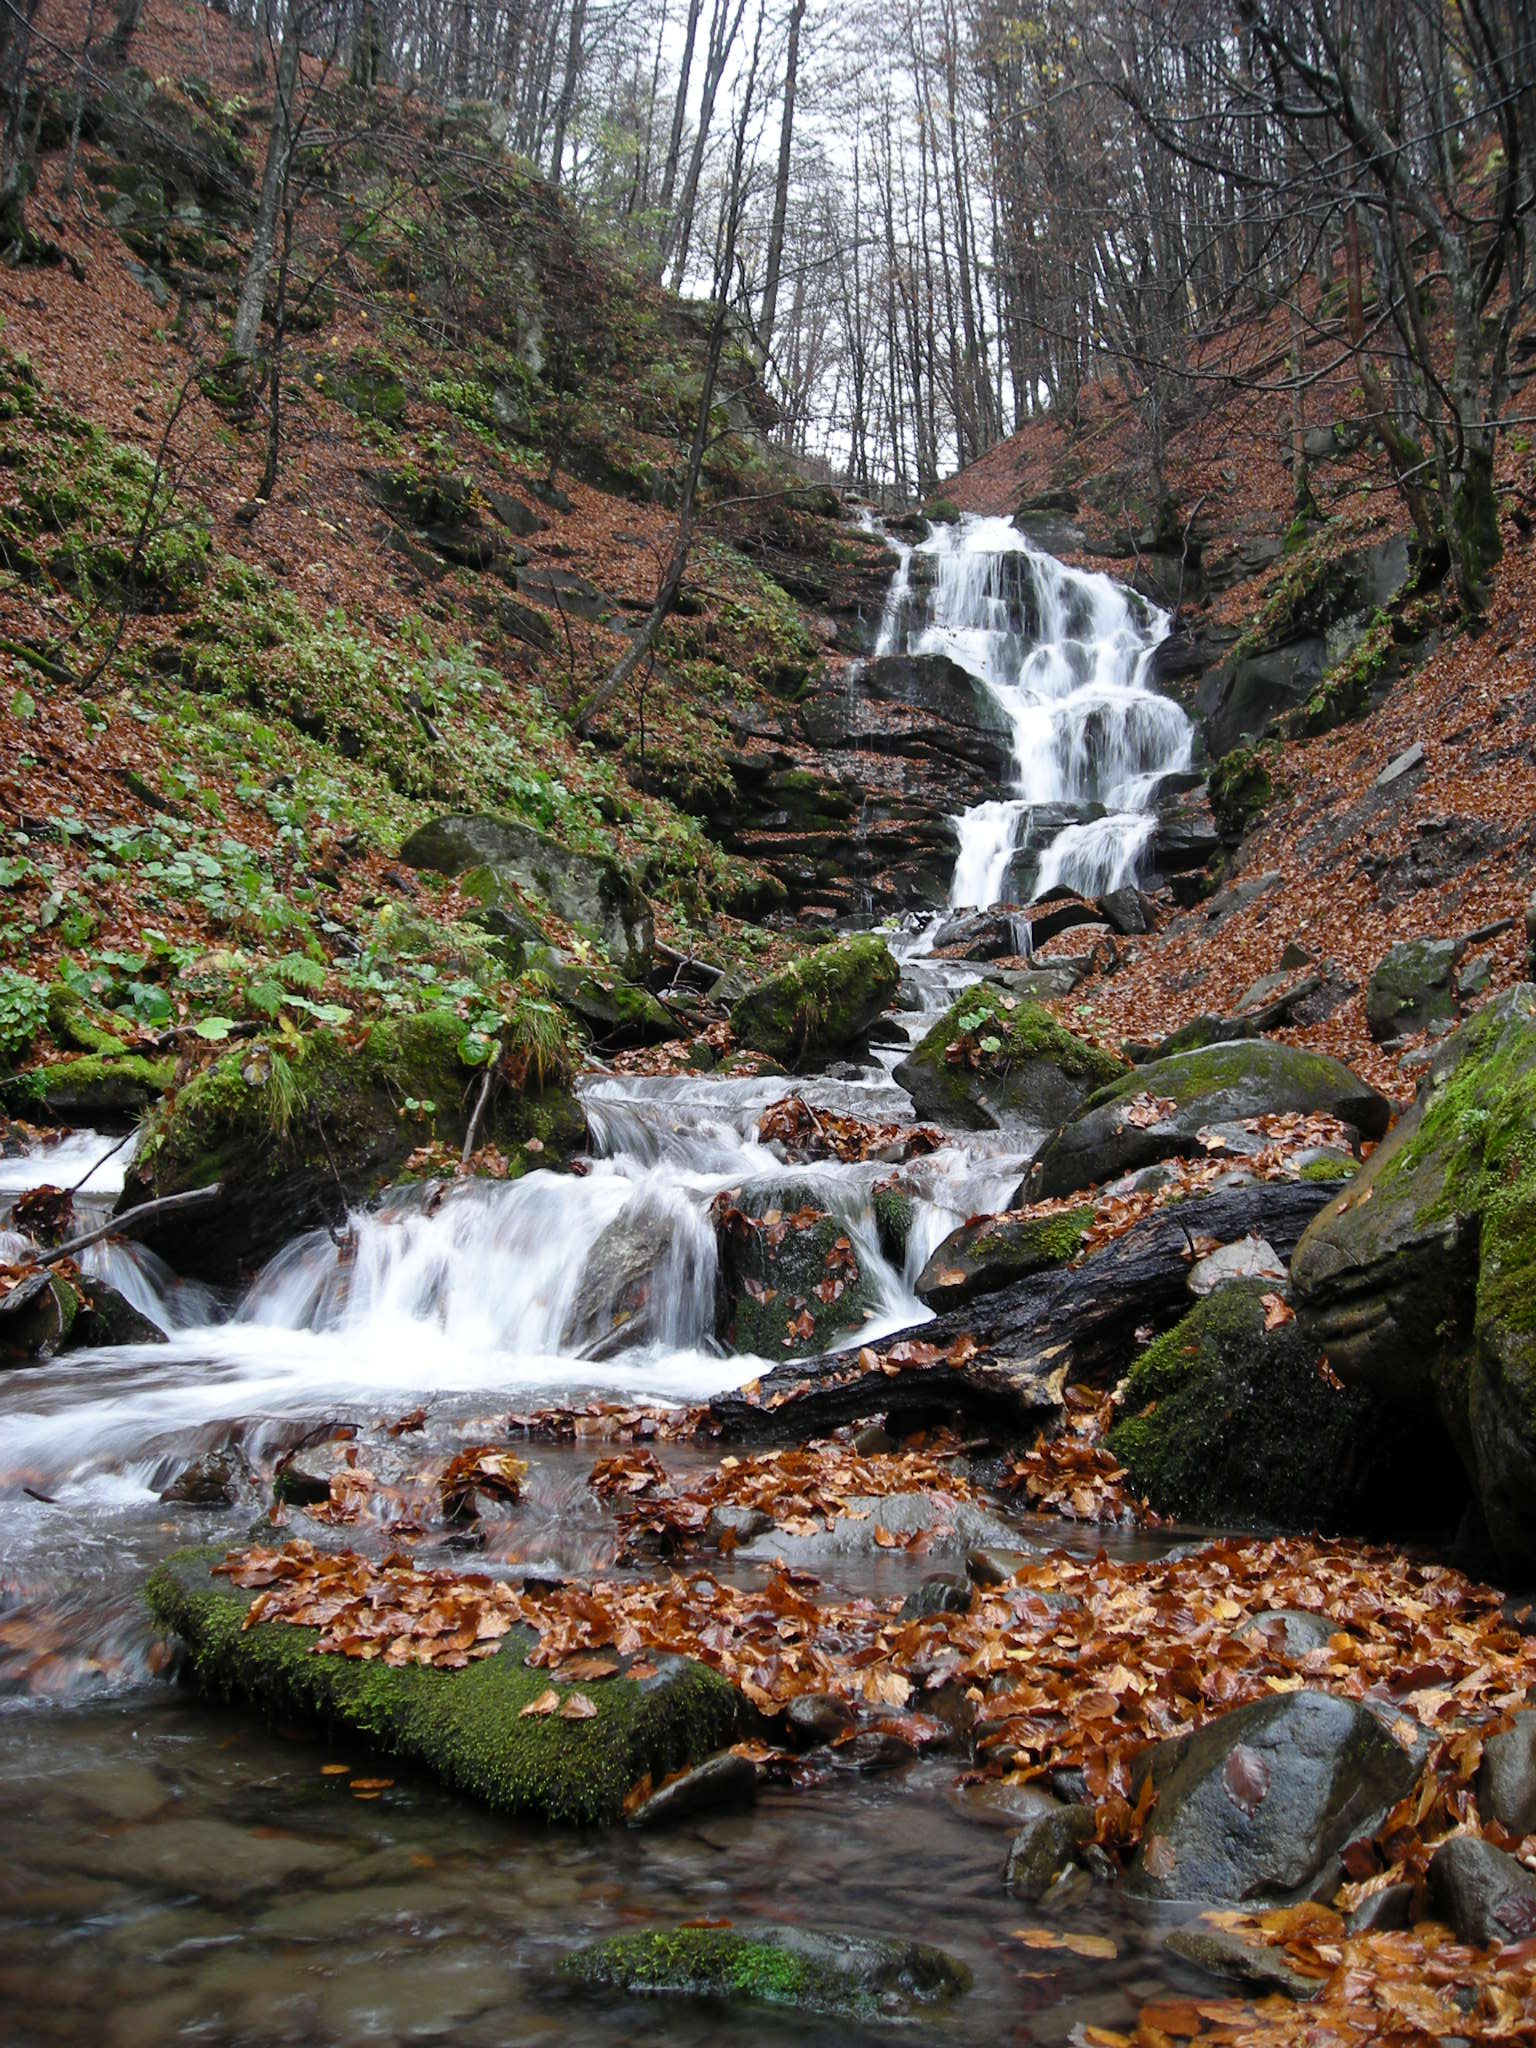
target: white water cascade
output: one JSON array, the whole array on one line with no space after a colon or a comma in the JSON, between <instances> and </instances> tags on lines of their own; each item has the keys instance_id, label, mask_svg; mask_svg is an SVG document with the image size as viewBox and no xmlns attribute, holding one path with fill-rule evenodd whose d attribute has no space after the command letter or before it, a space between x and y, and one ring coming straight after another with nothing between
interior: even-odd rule
<instances>
[{"instance_id":1,"label":"white water cascade","mask_svg":"<svg viewBox=\"0 0 1536 2048\"><path fill-rule=\"evenodd\" d=\"M1168 630L1167 615L1104 575L1072 569L1038 549L1005 518L965 515L914 548L894 541L898 557L875 653L944 654L987 687L1012 738L1013 788L956 818L959 849L949 896L952 909L989 908L1004 897L1010 863L1031 834L1031 819L1045 807L1069 807L1077 817L1050 816L1031 895L1064 886L1094 898L1132 881L1156 820L1150 803L1160 778L1189 766L1193 730L1179 707L1147 686L1153 652Z\"/></svg>"}]
</instances>

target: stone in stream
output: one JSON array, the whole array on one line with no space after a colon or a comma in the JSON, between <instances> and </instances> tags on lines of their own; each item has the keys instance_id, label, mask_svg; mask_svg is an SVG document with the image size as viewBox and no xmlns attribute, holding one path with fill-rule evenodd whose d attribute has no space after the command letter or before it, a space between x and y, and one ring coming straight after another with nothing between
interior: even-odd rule
<instances>
[{"instance_id":1,"label":"stone in stream","mask_svg":"<svg viewBox=\"0 0 1536 2048\"><path fill-rule=\"evenodd\" d=\"M980 1294L996 1291L1076 1256L1094 1219L1094 1208L1087 1206L1042 1217L997 1216L973 1219L952 1232L934 1251L914 1285L918 1297L935 1309L952 1308Z\"/></svg>"},{"instance_id":2,"label":"stone in stream","mask_svg":"<svg viewBox=\"0 0 1536 2048\"><path fill-rule=\"evenodd\" d=\"M1265 1942L1201 1920L1173 1930L1165 1938L1164 1947L1179 1960L1221 1980L1261 1994L1278 1992L1302 2002L1317 1997L1324 1980L1307 1976L1288 1963L1282 1950Z\"/></svg>"},{"instance_id":3,"label":"stone in stream","mask_svg":"<svg viewBox=\"0 0 1536 2048\"><path fill-rule=\"evenodd\" d=\"M713 1282L707 1238L690 1234L675 1211L641 1194L599 1233L582 1268L580 1288L565 1323L559 1349L589 1359L608 1359L620 1351L646 1345L661 1335L675 1294L689 1295Z\"/></svg>"},{"instance_id":4,"label":"stone in stream","mask_svg":"<svg viewBox=\"0 0 1536 2048\"><path fill-rule=\"evenodd\" d=\"M1080 1805L1063 1805L1052 1811L1040 1813L1028 1820L1011 1844L1004 1875L1004 1890L1021 1901L1032 1904L1040 1901L1062 1872L1074 1862L1077 1853L1093 1840L1096 1822L1091 1808Z\"/></svg>"},{"instance_id":5,"label":"stone in stream","mask_svg":"<svg viewBox=\"0 0 1536 2048\"><path fill-rule=\"evenodd\" d=\"M901 981L898 967L882 938L866 934L825 944L751 987L735 1004L730 1021L737 1042L787 1065L802 1066L858 1043L894 999Z\"/></svg>"},{"instance_id":6,"label":"stone in stream","mask_svg":"<svg viewBox=\"0 0 1536 2048\"><path fill-rule=\"evenodd\" d=\"M1371 1035L1379 1041L1396 1039L1454 1020L1458 1011L1451 977L1462 948L1454 939L1420 938L1394 944L1373 971L1366 994L1366 1016Z\"/></svg>"},{"instance_id":7,"label":"stone in stream","mask_svg":"<svg viewBox=\"0 0 1536 2048\"><path fill-rule=\"evenodd\" d=\"M226 1445L205 1453L185 1465L159 1494L161 1504L214 1508L233 1505L255 1488L255 1474L238 1446Z\"/></svg>"},{"instance_id":8,"label":"stone in stream","mask_svg":"<svg viewBox=\"0 0 1536 2048\"><path fill-rule=\"evenodd\" d=\"M1086 1099L1044 1145L1035 1162L1031 1191L1038 1197L1066 1196L1160 1159L1201 1155L1200 1132L1211 1125L1274 1113L1332 1113L1366 1138L1379 1139L1386 1131L1391 1111L1389 1101L1339 1062L1324 1055L1264 1039L1223 1043L1154 1060L1118 1076ZM1138 1097L1152 1098L1144 1114L1135 1108ZM1152 1105L1166 1101L1173 1107L1153 1113Z\"/></svg>"},{"instance_id":9,"label":"stone in stream","mask_svg":"<svg viewBox=\"0 0 1536 2048\"><path fill-rule=\"evenodd\" d=\"M1348 1189L1316 1217L1295 1251L1290 1277L1300 1319L1342 1380L1373 1391L1430 1441L1446 1443L1461 1460L1501 1566L1517 1586L1536 1584L1536 1161L1530 1139L1536 1120L1536 987L1525 983L1498 995L1436 1050L1414 1106ZM1455 1482L1442 1478L1441 1487L1454 1502Z\"/></svg>"},{"instance_id":10,"label":"stone in stream","mask_svg":"<svg viewBox=\"0 0 1536 2048\"><path fill-rule=\"evenodd\" d=\"M1271 1305L1278 1297L1272 1279L1242 1279L1221 1285L1140 1354L1124 1386L1121 1420L1110 1434L1109 1447L1156 1511L1199 1522L1256 1522L1292 1530L1379 1531L1399 1528L1426 1504L1439 1504L1432 1451L1417 1450L1412 1435L1365 1390L1341 1388L1321 1374L1319 1348L1291 1321L1275 1320Z\"/></svg>"},{"instance_id":11,"label":"stone in stream","mask_svg":"<svg viewBox=\"0 0 1536 2048\"><path fill-rule=\"evenodd\" d=\"M971 1987L970 1971L943 1951L915 1942L788 1927L706 1928L685 1926L624 1934L576 1951L559 1966L567 1983L603 1993L667 1995L788 2009L855 2020L900 2020L960 1996Z\"/></svg>"},{"instance_id":12,"label":"stone in stream","mask_svg":"<svg viewBox=\"0 0 1536 2048\"><path fill-rule=\"evenodd\" d=\"M1039 1004L1007 995L997 984L985 983L964 991L893 1073L894 1080L910 1094L918 1115L951 1129L988 1130L1015 1123L1041 1128L1061 1122L1093 1090L1123 1074L1123 1063L1114 1055L1073 1035Z\"/></svg>"},{"instance_id":13,"label":"stone in stream","mask_svg":"<svg viewBox=\"0 0 1536 2048\"><path fill-rule=\"evenodd\" d=\"M296 1044L248 1042L200 1070L147 1124L117 1207L119 1215L144 1201L220 1183L220 1200L150 1222L138 1235L187 1275L226 1284L247 1276L304 1230L330 1226L397 1176L411 1152L434 1137L458 1150L466 1134L484 1069L464 1059L465 1025L452 1010L434 1010L407 1017L375 1019L361 1044L329 1028L309 1032ZM523 1167L533 1162L517 1150L536 1138L546 1167L586 1142L585 1113L566 1087L552 1085L494 1089L478 1129L479 1142L496 1142ZM407 1100L423 1105L416 1114L401 1115Z\"/></svg>"},{"instance_id":14,"label":"stone in stream","mask_svg":"<svg viewBox=\"0 0 1536 2048\"><path fill-rule=\"evenodd\" d=\"M0 1368L40 1364L62 1354L117 1345L165 1343L167 1334L106 1281L87 1276L77 1279L43 1266L19 1281L0 1301Z\"/></svg>"},{"instance_id":15,"label":"stone in stream","mask_svg":"<svg viewBox=\"0 0 1536 2048\"><path fill-rule=\"evenodd\" d=\"M685 1819L746 1807L756 1802L758 1781L757 1770L750 1758L725 1750L674 1776L646 1797L629 1815L629 1825L637 1830L670 1825Z\"/></svg>"},{"instance_id":16,"label":"stone in stream","mask_svg":"<svg viewBox=\"0 0 1536 2048\"><path fill-rule=\"evenodd\" d=\"M577 852L521 821L502 817L461 815L441 818L419 828L403 844L400 857L407 866L455 876L478 870L480 901L491 901L498 887L504 894L520 888L545 902L561 919L601 940L616 968L632 978L642 978L650 966L654 935L650 904L630 871L610 855Z\"/></svg>"},{"instance_id":17,"label":"stone in stream","mask_svg":"<svg viewBox=\"0 0 1536 2048\"><path fill-rule=\"evenodd\" d=\"M790 1566L817 1571L840 1560L877 1557L899 1547L880 1542L880 1533L900 1539L926 1537L926 1556L962 1558L980 1546L1013 1553L1017 1565L1035 1554L1024 1538L996 1512L960 1497L923 1491L882 1495L849 1495L838 1499L839 1512L830 1524L802 1533L775 1527L737 1549L736 1559L751 1562L781 1561Z\"/></svg>"},{"instance_id":18,"label":"stone in stream","mask_svg":"<svg viewBox=\"0 0 1536 2048\"><path fill-rule=\"evenodd\" d=\"M807 1180L747 1182L719 1212L720 1289L717 1332L733 1351L774 1360L820 1353L868 1320L877 1298L845 1219L826 1206L833 1191L830 1181Z\"/></svg>"},{"instance_id":19,"label":"stone in stream","mask_svg":"<svg viewBox=\"0 0 1536 2048\"><path fill-rule=\"evenodd\" d=\"M1478 1812L1483 1822L1495 1821L1512 1835L1522 1837L1536 1831L1536 1710L1528 1709L1515 1715L1511 1726L1485 1740L1477 1781Z\"/></svg>"},{"instance_id":20,"label":"stone in stream","mask_svg":"<svg viewBox=\"0 0 1536 2048\"><path fill-rule=\"evenodd\" d=\"M503 1638L496 1653L457 1671L411 1666L398 1669L333 1653L311 1654L319 1632L274 1620L244 1627L251 1596L209 1573L222 1551L180 1551L155 1570L146 1589L158 1626L186 1642L192 1681L213 1697L240 1702L281 1723L351 1737L368 1752L412 1767L499 1812L578 1826L617 1822L633 1787L648 1776L655 1783L718 1752L736 1733L741 1701L724 1678L687 1658L654 1653L645 1658L653 1675L633 1679L624 1659L618 1676L573 1686L526 1661L538 1638L520 1626ZM551 1688L562 1702L582 1691L597 1712L581 1719L523 1712Z\"/></svg>"},{"instance_id":21,"label":"stone in stream","mask_svg":"<svg viewBox=\"0 0 1536 2048\"><path fill-rule=\"evenodd\" d=\"M1448 1922L1462 1940L1479 1948L1527 1941L1536 1931L1536 1877L1511 1855L1478 1837L1462 1834L1445 1841L1432 1858L1426 1875L1437 1915Z\"/></svg>"},{"instance_id":22,"label":"stone in stream","mask_svg":"<svg viewBox=\"0 0 1536 2048\"><path fill-rule=\"evenodd\" d=\"M1371 1833L1417 1780L1422 1760L1402 1748L1366 1708L1332 1695L1306 1690L1274 1696L1224 1714L1191 1734L1156 1744L1135 1760L1135 1792L1150 1778L1157 1802L1127 1880L1132 1894L1149 1898L1280 1905L1332 1895L1341 1879L1340 1854L1350 1843Z\"/></svg>"}]
</instances>

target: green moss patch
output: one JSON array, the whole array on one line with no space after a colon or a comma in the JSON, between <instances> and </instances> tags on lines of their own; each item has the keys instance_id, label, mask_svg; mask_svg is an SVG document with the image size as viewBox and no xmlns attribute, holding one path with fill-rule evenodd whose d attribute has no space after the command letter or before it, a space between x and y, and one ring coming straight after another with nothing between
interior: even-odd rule
<instances>
[{"instance_id":1,"label":"green moss patch","mask_svg":"<svg viewBox=\"0 0 1536 2048\"><path fill-rule=\"evenodd\" d=\"M917 1282L916 1291L923 1300L936 1309L949 1308L983 1293L996 1291L1074 1258L1080 1250L1095 1213L1091 1206L1082 1206L1044 1216L1012 1215L984 1218L961 1226L938 1246Z\"/></svg>"},{"instance_id":2,"label":"green moss patch","mask_svg":"<svg viewBox=\"0 0 1536 2048\"><path fill-rule=\"evenodd\" d=\"M894 998L900 980L899 969L883 940L873 935L861 935L821 947L750 989L735 1006L731 1022L739 1043L787 1064L802 1063L815 1055L835 1053L860 1039Z\"/></svg>"},{"instance_id":3,"label":"green moss patch","mask_svg":"<svg viewBox=\"0 0 1536 2048\"><path fill-rule=\"evenodd\" d=\"M187 1643L190 1677L206 1694L253 1708L272 1719L364 1742L373 1754L411 1765L495 1810L570 1825L610 1824L621 1818L626 1795L647 1773L657 1780L708 1755L733 1739L740 1705L733 1689L716 1673L680 1657L651 1656L656 1675L638 1680L623 1675L581 1688L598 1711L591 1719L565 1720L554 1714L524 1718L523 1710L552 1686L563 1699L570 1690L525 1660L537 1641L530 1630L513 1630L495 1655L457 1672L383 1665L331 1654L312 1654L319 1632L275 1620L244 1628L249 1596L208 1575L221 1552L180 1552L153 1572L146 1591L156 1623Z\"/></svg>"},{"instance_id":4,"label":"green moss patch","mask_svg":"<svg viewBox=\"0 0 1536 2048\"><path fill-rule=\"evenodd\" d=\"M626 1934L578 1951L561 1965L564 1978L589 1990L633 1994L667 1994L776 2007L858 2019L897 2018L965 1993L972 1981L965 1967L941 1951L916 1943L817 1933L791 1928L736 1929L683 1927Z\"/></svg>"},{"instance_id":5,"label":"green moss patch","mask_svg":"<svg viewBox=\"0 0 1536 2048\"><path fill-rule=\"evenodd\" d=\"M961 1129L994 1128L1005 1115L1046 1127L1068 1115L1086 1095L1121 1076L1126 1071L1119 1057L1074 1035L1042 1004L1014 997L996 985L984 983L964 991L898 1067L893 1077L910 1092L918 1114Z\"/></svg>"}]
</instances>

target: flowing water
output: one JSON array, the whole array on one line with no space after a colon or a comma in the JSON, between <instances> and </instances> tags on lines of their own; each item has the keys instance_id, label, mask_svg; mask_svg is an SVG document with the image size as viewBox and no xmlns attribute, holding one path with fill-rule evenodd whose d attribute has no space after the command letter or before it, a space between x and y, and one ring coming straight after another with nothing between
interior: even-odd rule
<instances>
[{"instance_id":1,"label":"flowing water","mask_svg":"<svg viewBox=\"0 0 1536 2048\"><path fill-rule=\"evenodd\" d=\"M1013 789L957 817L959 851L949 897L952 909L988 908L1005 898L1011 866L1042 807L1070 806L1082 814L1056 825L1045 843L1026 895L1036 897L1064 887L1095 898L1132 881L1156 823L1151 804L1160 779L1189 766L1193 729L1178 706L1148 687L1153 652L1169 628L1166 614L1106 576L1070 568L1038 549L1007 519L966 514L914 548L892 540L898 555L875 652L945 655L985 685L1012 740Z\"/></svg>"},{"instance_id":2,"label":"flowing water","mask_svg":"<svg viewBox=\"0 0 1536 2048\"><path fill-rule=\"evenodd\" d=\"M152 1254L119 1241L86 1252L85 1270L115 1284L170 1334L167 1344L87 1353L0 1375L0 1997L6 2041L261 2047L448 2039L461 2043L854 2041L860 2030L769 2016L566 2004L549 1989L549 1964L575 1942L657 1919L772 1919L939 1941L973 1965L977 1987L952 2016L905 2030L921 2040L1065 2040L1075 2024L1128 2025L1136 1998L1158 1988L1157 1920L1097 1893L1084 1911L1122 1944L1116 1965L1022 1950L1009 1936L1024 1914L1000 1889L1010 1816L993 1790L957 1788L954 1760L766 1795L755 1811L654 1835L568 1836L497 1821L407 1778L363 1799L324 1766L369 1760L195 1701L166 1679L138 1591L152 1563L185 1542L238 1543L254 1523L280 1455L349 1437L381 1482L401 1484L537 1404L606 1395L660 1403L701 1400L761 1373L762 1359L726 1355L715 1333L714 1195L749 1180L813 1181L844 1220L875 1305L855 1344L926 1319L912 1282L933 1248L965 1217L1006 1205L1039 1132L969 1135L905 1169L917 1217L902 1267L881 1253L870 1198L884 1165L789 1167L756 1137L759 1116L792 1085L768 1079L598 1077L583 1090L593 1143L589 1171L406 1193L286 1248L238 1301L184 1281ZM1046 847L1049 871L1082 887L1107 887L1133 869L1149 789L1188 741L1141 679L1162 621L1107 581L1059 568L1000 522L969 522L926 546L933 573L923 599L904 555L883 630L951 654L986 682L1015 732L1018 791L963 819L955 902L992 902L1030 806L1067 799L1106 805ZM487 1570L589 1572L612 1566L613 1528L586 1488L593 1451L537 1449L526 1497L475 1560ZM796 1086L814 1105L880 1119L911 1114L892 1067L977 970L925 956L923 933L902 936L908 1007L875 1060ZM650 1313L625 1347L582 1356L574 1321L601 1283L603 1244L632 1225L665 1241ZM43 1182L73 1187L82 1221L106 1214L130 1149L87 1133L0 1165L0 1259L17 1252L5 1220L13 1196ZM190 1459L220 1448L248 1461L249 1497L234 1509L169 1507L159 1494ZM929 1567L885 1553L829 1570L828 1590L905 1595ZM420 1407L425 1426L397 1439L384 1425ZM455 1555L429 1538L417 1552L429 1564Z\"/></svg>"}]
</instances>

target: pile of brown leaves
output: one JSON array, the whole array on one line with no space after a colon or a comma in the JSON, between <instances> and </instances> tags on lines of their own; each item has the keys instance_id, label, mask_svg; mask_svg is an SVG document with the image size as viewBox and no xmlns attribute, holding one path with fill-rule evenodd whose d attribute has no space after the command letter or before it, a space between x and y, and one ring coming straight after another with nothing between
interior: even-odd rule
<instances>
[{"instance_id":1,"label":"pile of brown leaves","mask_svg":"<svg viewBox=\"0 0 1536 2048\"><path fill-rule=\"evenodd\" d=\"M1450 1929L1427 1920L1409 1930L1347 1933L1341 1916L1323 1906L1307 1905L1256 1915L1222 1911L1201 1915L1203 1922L1279 1951L1294 1970L1317 1981L1317 1993L1303 2004L1279 1996L1251 2002L1229 1997L1161 1999L1143 2009L1133 2037L1097 2028L1091 2038L1106 2048L1163 2048L1194 2041L1224 2048L1365 2048L1365 2044L1456 2040L1509 2043L1536 2038L1536 1940L1485 1952L1460 1944Z\"/></svg>"},{"instance_id":2,"label":"pile of brown leaves","mask_svg":"<svg viewBox=\"0 0 1536 2048\"><path fill-rule=\"evenodd\" d=\"M776 1143L790 1164L830 1158L849 1164L873 1160L896 1164L934 1152L948 1142L943 1132L933 1125L908 1126L895 1123L874 1123L812 1107L796 1094L769 1106L758 1121L758 1138L765 1144Z\"/></svg>"},{"instance_id":3,"label":"pile of brown leaves","mask_svg":"<svg viewBox=\"0 0 1536 2048\"><path fill-rule=\"evenodd\" d=\"M710 1429L712 1420L708 1408L658 1409L595 1400L578 1407L548 1407L512 1414L506 1419L509 1433L532 1442L562 1443L613 1441L622 1443L685 1442Z\"/></svg>"},{"instance_id":4,"label":"pile of brown leaves","mask_svg":"<svg viewBox=\"0 0 1536 2048\"><path fill-rule=\"evenodd\" d=\"M521 1497L522 1485L529 1469L527 1462L512 1452L488 1445L470 1447L454 1456L438 1480L439 1496L444 1519L453 1522L472 1520L478 1515L480 1494L512 1504Z\"/></svg>"},{"instance_id":5,"label":"pile of brown leaves","mask_svg":"<svg viewBox=\"0 0 1536 2048\"><path fill-rule=\"evenodd\" d=\"M846 1517L866 1519L868 1511L854 1504L860 1498L883 1498L894 1494L927 1493L954 1499L971 1499L975 1490L950 1462L959 1450L958 1442L943 1439L895 1453L864 1456L844 1442L817 1441L805 1448L723 1458L717 1469L675 1482L652 1452L642 1449L599 1461L589 1482L601 1498L621 1503L620 1520L628 1547L648 1538L673 1551L700 1542L707 1534L711 1517L719 1509L763 1512L787 1535L806 1535ZM875 1541L882 1548L912 1547L922 1541L922 1531L901 1539L876 1526ZM725 1527L718 1548L728 1552L737 1546L736 1531Z\"/></svg>"},{"instance_id":6,"label":"pile of brown leaves","mask_svg":"<svg viewBox=\"0 0 1536 2048\"><path fill-rule=\"evenodd\" d=\"M417 1664L450 1671L492 1654L517 1621L517 1597L510 1586L482 1574L421 1570L397 1555L378 1565L354 1552L327 1553L300 1539L275 1550L259 1547L233 1552L215 1570L242 1588L259 1590L244 1620L246 1629L268 1620L322 1630L313 1650L398 1667Z\"/></svg>"},{"instance_id":7,"label":"pile of brown leaves","mask_svg":"<svg viewBox=\"0 0 1536 2048\"><path fill-rule=\"evenodd\" d=\"M814 1378L786 1387L778 1387L764 1397L762 1380L754 1379L738 1389L739 1396L751 1404L771 1411L829 1388L852 1384L862 1379L897 1378L909 1370L927 1370L941 1362L958 1370L979 1354L979 1347L974 1338L964 1333L943 1347L918 1339L905 1339L880 1352L866 1345L855 1354L837 1354L838 1362L834 1367L830 1358L819 1363ZM871 1397L874 1409L880 1406L877 1388L872 1388Z\"/></svg>"},{"instance_id":8,"label":"pile of brown leaves","mask_svg":"<svg viewBox=\"0 0 1536 2048\"><path fill-rule=\"evenodd\" d=\"M1004 1473L1003 1485L1023 1494L1032 1509L1072 1520L1139 1526L1156 1525L1160 1518L1127 1487L1128 1473L1103 1446L1102 1440L1116 1416L1112 1402L1096 1391L1075 1387L1065 1390L1069 1426L1054 1437L1041 1439L1030 1451L1012 1460Z\"/></svg>"}]
</instances>

